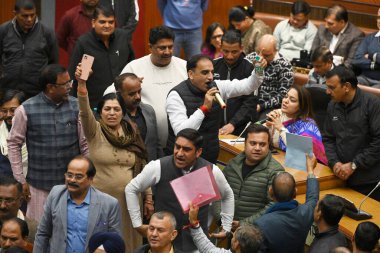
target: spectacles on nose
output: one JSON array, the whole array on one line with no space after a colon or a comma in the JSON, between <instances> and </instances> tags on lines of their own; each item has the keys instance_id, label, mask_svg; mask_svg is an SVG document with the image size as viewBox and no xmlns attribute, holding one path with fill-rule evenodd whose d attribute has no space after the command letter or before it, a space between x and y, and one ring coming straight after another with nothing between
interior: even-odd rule
<instances>
[{"instance_id":1,"label":"spectacles on nose","mask_svg":"<svg viewBox=\"0 0 380 253\"><path fill-rule=\"evenodd\" d=\"M85 177L84 175L78 174L66 173L64 174L66 178L67 179L71 179L69 180L75 179L76 181L80 181L84 179Z\"/></svg>"},{"instance_id":2,"label":"spectacles on nose","mask_svg":"<svg viewBox=\"0 0 380 253\"><path fill-rule=\"evenodd\" d=\"M6 114L11 113L9 114L14 114L16 109L18 108L16 107L12 107L10 108L4 108L0 110L1 113Z\"/></svg>"},{"instance_id":3,"label":"spectacles on nose","mask_svg":"<svg viewBox=\"0 0 380 253\"><path fill-rule=\"evenodd\" d=\"M20 198L0 198L0 205L4 203L5 205L9 205L13 203Z\"/></svg>"},{"instance_id":4,"label":"spectacles on nose","mask_svg":"<svg viewBox=\"0 0 380 253\"><path fill-rule=\"evenodd\" d=\"M53 85L58 86L71 87L73 83L73 80L70 80L66 82L61 84L57 83L53 83Z\"/></svg>"}]
</instances>

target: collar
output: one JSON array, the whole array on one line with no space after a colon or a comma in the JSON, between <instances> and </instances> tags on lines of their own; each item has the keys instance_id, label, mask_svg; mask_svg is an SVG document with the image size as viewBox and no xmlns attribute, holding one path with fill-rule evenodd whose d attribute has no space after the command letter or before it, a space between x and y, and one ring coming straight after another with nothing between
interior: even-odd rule
<instances>
[{"instance_id":1,"label":"collar","mask_svg":"<svg viewBox=\"0 0 380 253\"><path fill-rule=\"evenodd\" d=\"M64 101L60 102L61 103L56 103L45 94L45 92L42 92L42 97L45 101L46 102L51 105L53 105L57 107L64 103Z\"/></svg>"},{"instance_id":2,"label":"collar","mask_svg":"<svg viewBox=\"0 0 380 253\"><path fill-rule=\"evenodd\" d=\"M244 59L245 57L245 55L242 51L239 57L236 62L232 65L231 66L227 64L225 60L224 59L223 57L223 61L228 68L233 69L239 66Z\"/></svg>"},{"instance_id":3,"label":"collar","mask_svg":"<svg viewBox=\"0 0 380 253\"><path fill-rule=\"evenodd\" d=\"M375 35L375 37L380 37L380 29Z\"/></svg>"},{"instance_id":4,"label":"collar","mask_svg":"<svg viewBox=\"0 0 380 253\"><path fill-rule=\"evenodd\" d=\"M13 17L12 23L15 30L19 33L27 34L34 29L34 28L39 21L38 17L37 16L34 24L30 30L26 33L24 32L18 24L16 20L16 16L14 19Z\"/></svg>"},{"instance_id":5,"label":"collar","mask_svg":"<svg viewBox=\"0 0 380 253\"><path fill-rule=\"evenodd\" d=\"M85 198L81 204L81 205L84 204L90 205L91 190L91 186L88 190L88 191ZM71 203L75 203L72 199L70 193L68 192L67 196L67 200L73 202Z\"/></svg>"},{"instance_id":6,"label":"collar","mask_svg":"<svg viewBox=\"0 0 380 253\"><path fill-rule=\"evenodd\" d=\"M360 88L357 87L355 90L355 95L353 99L350 103L346 105L342 102L340 102L341 106L346 109L353 108L354 108L360 104L361 103L360 100L361 92Z\"/></svg>"},{"instance_id":7,"label":"collar","mask_svg":"<svg viewBox=\"0 0 380 253\"><path fill-rule=\"evenodd\" d=\"M173 244L169 252L170 253L174 253L174 251ZM152 253L151 249L149 249L148 253Z\"/></svg>"},{"instance_id":8,"label":"collar","mask_svg":"<svg viewBox=\"0 0 380 253\"><path fill-rule=\"evenodd\" d=\"M272 62L275 61L277 61L280 57L280 55L278 51L277 51L274 58Z\"/></svg>"},{"instance_id":9,"label":"collar","mask_svg":"<svg viewBox=\"0 0 380 253\"><path fill-rule=\"evenodd\" d=\"M288 202L277 202L269 208L267 209L266 214L278 211L288 211L294 209L298 207L298 202L296 200L292 200Z\"/></svg>"},{"instance_id":10,"label":"collar","mask_svg":"<svg viewBox=\"0 0 380 253\"><path fill-rule=\"evenodd\" d=\"M22 220L25 220L25 217L22 211L20 210L18 210L17 217L18 218Z\"/></svg>"},{"instance_id":11,"label":"collar","mask_svg":"<svg viewBox=\"0 0 380 253\"><path fill-rule=\"evenodd\" d=\"M345 32L347 28L349 23L347 21L347 23L343 29L337 34L339 35L334 35L334 34L332 35L338 37L339 36Z\"/></svg>"},{"instance_id":12,"label":"collar","mask_svg":"<svg viewBox=\"0 0 380 253\"><path fill-rule=\"evenodd\" d=\"M91 31L91 32L95 38L96 40L100 42L104 45L104 43L102 39L97 35L93 27ZM116 27L114 33L110 35L109 40L110 42L114 40L115 37Z\"/></svg>"},{"instance_id":13,"label":"collar","mask_svg":"<svg viewBox=\"0 0 380 253\"><path fill-rule=\"evenodd\" d=\"M289 25L295 29L301 30L304 29L308 28L310 20L307 21L304 26L300 27L301 28L296 28L291 25L290 20L289 18L288 23Z\"/></svg>"},{"instance_id":14,"label":"collar","mask_svg":"<svg viewBox=\"0 0 380 253\"><path fill-rule=\"evenodd\" d=\"M186 83L188 87L193 94L198 95L205 96L205 92L201 91L200 89L193 85L190 79L188 78L186 81Z\"/></svg>"},{"instance_id":15,"label":"collar","mask_svg":"<svg viewBox=\"0 0 380 253\"><path fill-rule=\"evenodd\" d=\"M142 110L140 106L141 105L137 106L137 111L135 116L133 116L131 115L129 110L126 108L127 113L129 117L135 117L139 115L142 115Z\"/></svg>"},{"instance_id":16,"label":"collar","mask_svg":"<svg viewBox=\"0 0 380 253\"><path fill-rule=\"evenodd\" d=\"M317 232L315 233L315 237L317 238L321 238L326 236L330 236L337 233L338 231L338 226L334 226L332 227L326 231L321 233Z\"/></svg>"}]
</instances>

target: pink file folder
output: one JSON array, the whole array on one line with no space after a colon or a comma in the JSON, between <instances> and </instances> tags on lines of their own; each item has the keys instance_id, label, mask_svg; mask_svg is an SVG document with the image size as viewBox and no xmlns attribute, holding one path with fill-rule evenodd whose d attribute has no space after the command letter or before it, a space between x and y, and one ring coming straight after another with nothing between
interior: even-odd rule
<instances>
[{"instance_id":1,"label":"pink file folder","mask_svg":"<svg viewBox=\"0 0 380 253\"><path fill-rule=\"evenodd\" d=\"M182 209L185 214L189 212L189 201L196 205L200 207L208 204L214 201L221 199L221 196L214 177L211 167L204 167L185 175L170 182L172 188Z\"/></svg>"}]
</instances>

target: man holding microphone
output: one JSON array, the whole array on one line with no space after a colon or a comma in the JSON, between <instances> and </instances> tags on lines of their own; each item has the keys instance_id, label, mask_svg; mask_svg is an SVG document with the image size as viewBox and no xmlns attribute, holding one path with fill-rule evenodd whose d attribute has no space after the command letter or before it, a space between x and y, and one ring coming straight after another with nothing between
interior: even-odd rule
<instances>
[{"instance_id":1,"label":"man holding microphone","mask_svg":"<svg viewBox=\"0 0 380 253\"><path fill-rule=\"evenodd\" d=\"M168 116L169 126L169 135L165 152L168 154L172 153L176 134L181 130L185 128L192 128L198 130L203 137L204 141L202 157L210 162L215 163L218 157L219 149L218 135L221 117L221 109L226 105L220 100L243 95L248 95L259 88L262 81L262 76L253 71L251 76L242 80L226 80L213 82L213 75L214 69L212 61L208 56L202 55L194 55L187 63L188 79L176 86L169 92L166 103L166 111ZM214 103L214 99L219 96L223 99L218 99L218 103ZM215 87L209 88L215 85Z\"/></svg>"}]
</instances>

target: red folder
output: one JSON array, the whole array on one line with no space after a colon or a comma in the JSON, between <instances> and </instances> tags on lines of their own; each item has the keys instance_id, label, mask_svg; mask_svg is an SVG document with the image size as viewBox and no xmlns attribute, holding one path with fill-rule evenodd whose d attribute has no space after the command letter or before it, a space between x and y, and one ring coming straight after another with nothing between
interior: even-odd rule
<instances>
[{"instance_id":1,"label":"red folder","mask_svg":"<svg viewBox=\"0 0 380 253\"><path fill-rule=\"evenodd\" d=\"M208 204L214 201L222 199L214 177L211 166L206 166L208 167L203 167L190 173L171 181L170 184L173 190L182 209L185 214L189 212L189 201L200 207Z\"/></svg>"}]
</instances>

